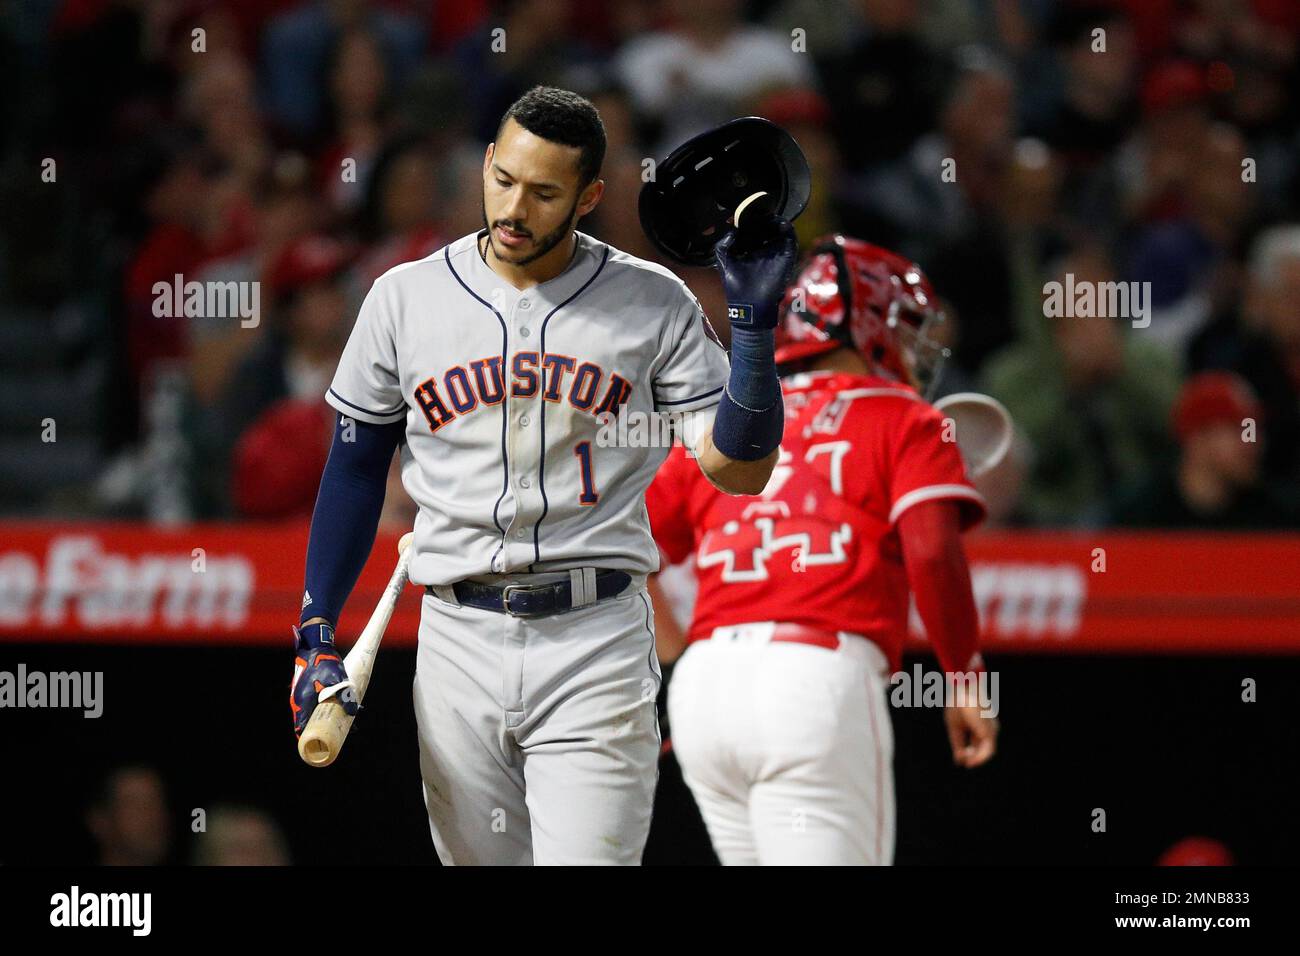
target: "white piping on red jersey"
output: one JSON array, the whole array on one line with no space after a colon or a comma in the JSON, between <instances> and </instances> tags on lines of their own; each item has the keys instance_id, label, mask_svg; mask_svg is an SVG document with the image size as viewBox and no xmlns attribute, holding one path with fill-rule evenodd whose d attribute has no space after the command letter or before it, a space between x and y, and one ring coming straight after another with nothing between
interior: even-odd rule
<instances>
[{"instance_id":1,"label":"white piping on red jersey","mask_svg":"<svg viewBox=\"0 0 1300 956\"><path fill-rule=\"evenodd\" d=\"M918 503L938 498L965 498L973 500L987 507L983 498L975 489L968 486L956 484L940 484L915 489L902 495L894 502L887 521L892 525L904 511Z\"/></svg>"}]
</instances>

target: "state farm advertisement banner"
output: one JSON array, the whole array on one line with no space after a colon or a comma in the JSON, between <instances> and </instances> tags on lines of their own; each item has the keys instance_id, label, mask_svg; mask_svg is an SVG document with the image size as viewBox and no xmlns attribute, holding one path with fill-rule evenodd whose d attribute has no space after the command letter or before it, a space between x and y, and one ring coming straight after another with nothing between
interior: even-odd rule
<instances>
[{"instance_id":1,"label":"state farm advertisement banner","mask_svg":"<svg viewBox=\"0 0 1300 956\"><path fill-rule=\"evenodd\" d=\"M301 606L308 527L304 525L197 525L170 531L128 524L78 525L0 524L0 640L42 639L99 642L234 643L239 644L292 643L291 626L297 623ZM396 566L398 534L380 535L338 627L341 641L362 629ZM410 586L394 614L385 640L415 644L422 590Z\"/></svg>"},{"instance_id":2,"label":"state farm advertisement banner","mask_svg":"<svg viewBox=\"0 0 1300 956\"><path fill-rule=\"evenodd\" d=\"M988 651L1185 653L1300 652L1300 536L1268 535L997 533L968 538L972 577ZM130 524L74 525L0 524L0 641L62 640L79 642L289 644L300 605L307 526L202 525L164 531ZM381 534L339 626L341 642L346 646L368 617L395 565L397 534ZM416 639L422 590L411 585L394 615L385 642L410 646ZM919 631L911 636L915 647L925 646Z\"/></svg>"}]
</instances>

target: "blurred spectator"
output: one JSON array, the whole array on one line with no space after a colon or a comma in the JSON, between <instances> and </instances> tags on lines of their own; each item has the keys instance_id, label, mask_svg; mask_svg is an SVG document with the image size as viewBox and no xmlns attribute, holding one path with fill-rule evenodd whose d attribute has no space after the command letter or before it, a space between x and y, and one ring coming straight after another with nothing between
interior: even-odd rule
<instances>
[{"instance_id":1,"label":"blurred spectator","mask_svg":"<svg viewBox=\"0 0 1300 956\"><path fill-rule=\"evenodd\" d=\"M440 186L437 165L425 141L411 135L390 143L376 161L367 187L362 215L361 233L368 246L356 268L356 293L361 297L368 291L373 281L396 265L424 258L447 242L435 218L440 208ZM476 191L481 197L481 184Z\"/></svg>"},{"instance_id":2,"label":"blurred spectator","mask_svg":"<svg viewBox=\"0 0 1300 956\"><path fill-rule=\"evenodd\" d=\"M801 247L807 248L817 237L840 230L838 201L843 173L843 162L838 145L830 132L833 114L827 101L813 90L791 89L772 94L761 101L756 112L789 132L799 144L808 160L812 178L808 206L794 223Z\"/></svg>"},{"instance_id":3,"label":"blurred spectator","mask_svg":"<svg viewBox=\"0 0 1300 956\"><path fill-rule=\"evenodd\" d=\"M1156 866L1234 866L1236 861L1233 855L1226 845L1220 841L1207 837L1191 836L1178 841L1162 853L1157 861Z\"/></svg>"},{"instance_id":4,"label":"blurred spectator","mask_svg":"<svg viewBox=\"0 0 1300 956\"><path fill-rule=\"evenodd\" d=\"M1064 316L1047 319L1048 336L1015 344L991 360L984 373L985 391L1002 401L1030 443L1034 462L1024 497L1025 513L1035 522L1051 525L1097 525L1103 518L1113 494L1148 474L1168 446L1167 415L1178 385L1174 364L1161 350L1124 331L1117 318ZM1108 260L1097 250L1083 249L1069 254L1051 274L1059 282L1072 273L1074 284L1114 282L1115 278Z\"/></svg>"},{"instance_id":5,"label":"blurred spectator","mask_svg":"<svg viewBox=\"0 0 1300 956\"><path fill-rule=\"evenodd\" d=\"M606 136L606 155L624 152L641 154L640 143L636 127L636 120L629 95L626 90L611 77L602 73L595 76L591 89L576 88L576 92L586 96L599 111Z\"/></svg>"},{"instance_id":6,"label":"blurred spectator","mask_svg":"<svg viewBox=\"0 0 1300 956\"><path fill-rule=\"evenodd\" d=\"M268 813L254 807L231 805L218 805L207 814L206 829L197 838L193 861L196 866L289 866L291 862L286 842L280 829Z\"/></svg>"},{"instance_id":7,"label":"blurred spectator","mask_svg":"<svg viewBox=\"0 0 1300 956\"><path fill-rule=\"evenodd\" d=\"M152 866L166 863L171 849L171 836L166 796L161 778L154 769L144 766L124 766L111 771L104 779L86 815L86 824L97 846L97 864L108 866Z\"/></svg>"},{"instance_id":8,"label":"blurred spectator","mask_svg":"<svg viewBox=\"0 0 1300 956\"><path fill-rule=\"evenodd\" d=\"M1063 183L1063 168L1056 154L1041 140L1022 138L1016 143L1004 178L1001 223L1005 236L1010 287L1011 312L1016 335L1024 340L1043 335L1042 312L1042 277L1048 266L1067 251L1073 228L1061 211L1059 199Z\"/></svg>"},{"instance_id":9,"label":"blurred spectator","mask_svg":"<svg viewBox=\"0 0 1300 956\"><path fill-rule=\"evenodd\" d=\"M571 17L571 0L493 0L489 15L478 30L464 38L455 48L454 58L462 76L473 78L464 88L471 112L470 130L484 145L493 140L502 116L516 99L535 85L567 85L566 75L593 59L593 55L566 30Z\"/></svg>"},{"instance_id":10,"label":"blurred spectator","mask_svg":"<svg viewBox=\"0 0 1300 956\"><path fill-rule=\"evenodd\" d=\"M962 317L962 339L953 361L969 373L979 368L988 354L1010 341L1014 334L1009 252L1001 219L1004 214L1003 194L1014 147L1014 81L1004 64L980 50L966 50L960 58L960 70L942 112L939 129L921 138L904 158L862 178L847 194L852 207L845 210L846 228L855 235L866 235L919 261Z\"/></svg>"},{"instance_id":11,"label":"blurred spectator","mask_svg":"<svg viewBox=\"0 0 1300 956\"><path fill-rule=\"evenodd\" d=\"M1059 4L1052 30L1063 75L1059 103L1042 129L1029 130L1062 154L1068 166L1086 168L1102 160L1125 139L1134 119L1137 70L1135 35L1125 14L1100 2Z\"/></svg>"},{"instance_id":12,"label":"blurred spectator","mask_svg":"<svg viewBox=\"0 0 1300 956\"><path fill-rule=\"evenodd\" d=\"M752 111L752 104L772 89L814 86L815 76L806 56L793 51L791 37L742 21L742 0L668 0L674 26L630 41L616 56L615 67L639 114L657 125L659 132L651 154L662 158L684 141L714 125Z\"/></svg>"},{"instance_id":13,"label":"blurred spectator","mask_svg":"<svg viewBox=\"0 0 1300 956\"><path fill-rule=\"evenodd\" d=\"M1181 449L1177 464L1160 472L1116 505L1115 522L1125 526L1175 529L1262 530L1300 527L1300 509L1295 488L1288 495L1260 481L1260 407L1246 383L1230 373L1208 372L1193 377L1185 384L1174 410L1173 424Z\"/></svg>"},{"instance_id":14,"label":"blurred spectator","mask_svg":"<svg viewBox=\"0 0 1300 956\"><path fill-rule=\"evenodd\" d=\"M1054 101L1035 104L1035 112L1028 118L1024 132L1047 143L1060 158L1065 175L1061 201L1068 216L1092 236L1109 241L1118 240L1117 193L1114 170L1108 160L1130 133L1137 116L1137 83L1139 75L1134 32L1123 12L1096 2L1058 4L1048 31L1056 57L1052 64L1059 68L1058 82L1050 83L1042 76L1027 77L1043 88L1055 91Z\"/></svg>"},{"instance_id":15,"label":"blurred spectator","mask_svg":"<svg viewBox=\"0 0 1300 956\"><path fill-rule=\"evenodd\" d=\"M286 397L319 404L323 400L351 325L353 311L344 290L343 276L354 255L349 245L316 234L299 240L287 247L270 266L264 281L265 295L270 301L270 321L259 327L256 342L238 364L214 401L196 408L192 425L196 490L200 514L222 513L229 500L231 457L240 435L270 406Z\"/></svg>"},{"instance_id":16,"label":"blurred spectator","mask_svg":"<svg viewBox=\"0 0 1300 956\"><path fill-rule=\"evenodd\" d=\"M264 280L279 318L272 326L260 352L253 355L237 377L241 393L257 392L259 380L266 395L316 399L323 396L334 373L337 360L351 325L350 311L339 280L354 257L354 250L347 244L317 234L295 241L272 264Z\"/></svg>"},{"instance_id":17,"label":"blurred spectator","mask_svg":"<svg viewBox=\"0 0 1300 956\"><path fill-rule=\"evenodd\" d=\"M427 46L426 27L416 19L391 7L365 0L310 0L274 18L265 29L261 54L262 97L274 121L287 134L304 143L311 143L325 131L331 52L338 48L341 37L352 30L361 29L371 32L382 45L394 89L400 89Z\"/></svg>"},{"instance_id":18,"label":"blurred spectator","mask_svg":"<svg viewBox=\"0 0 1300 956\"><path fill-rule=\"evenodd\" d=\"M158 144L149 162L156 171L143 201L149 224L148 232L125 267L124 286L129 377L128 386L136 396L155 361L185 356L188 348L187 322L184 316L154 315L155 283L172 283L176 274L191 278L211 255L208 238L210 214L208 187L210 171L199 149L181 140L169 139Z\"/></svg>"},{"instance_id":19,"label":"blurred spectator","mask_svg":"<svg viewBox=\"0 0 1300 956\"><path fill-rule=\"evenodd\" d=\"M1218 368L1236 371L1252 386L1261 401L1268 432L1264 450L1264 467L1269 476L1282 482L1300 482L1300 306L1300 225L1283 225L1267 230L1257 238L1251 253L1246 291L1239 313L1229 313L1204 331L1192 345L1191 360L1194 368Z\"/></svg>"},{"instance_id":20,"label":"blurred spectator","mask_svg":"<svg viewBox=\"0 0 1300 956\"><path fill-rule=\"evenodd\" d=\"M460 237L483 227L483 167L486 145L475 142L463 142L445 157L443 172L445 182L441 197L443 205L442 214L448 237Z\"/></svg>"},{"instance_id":21,"label":"blurred spectator","mask_svg":"<svg viewBox=\"0 0 1300 956\"><path fill-rule=\"evenodd\" d=\"M1180 211L1201 149L1207 139L1212 118L1209 106L1209 89L1201 66L1187 61L1170 61L1155 68L1145 79L1141 94L1142 114L1140 124L1132 136L1115 154L1120 176L1125 211L1129 218L1161 220Z\"/></svg>"},{"instance_id":22,"label":"blurred spectator","mask_svg":"<svg viewBox=\"0 0 1300 956\"><path fill-rule=\"evenodd\" d=\"M817 58L843 56L862 36L865 26L863 13L865 4L863 0L777 0L764 18L766 26L783 36L792 36L795 29L805 30L809 49ZM908 5L916 0L903 0Z\"/></svg>"},{"instance_id":23,"label":"blurred spectator","mask_svg":"<svg viewBox=\"0 0 1300 956\"><path fill-rule=\"evenodd\" d=\"M1185 157L1186 171L1164 219L1138 228L1130 240L1128 279L1151 282L1153 315L1148 338L1165 346L1174 356L1183 357L1193 336L1204 327L1220 303L1236 293L1238 280L1230 258L1240 246L1241 235L1253 217L1255 193L1241 178L1241 162L1247 148L1238 131L1223 124L1208 127L1193 149Z\"/></svg>"},{"instance_id":24,"label":"blurred spectator","mask_svg":"<svg viewBox=\"0 0 1300 956\"><path fill-rule=\"evenodd\" d=\"M847 164L855 170L898 158L935 125L942 103L948 66L937 52L929 48L920 36L920 0L859 0L861 26L854 36L851 18L843 18L831 33L852 38L842 50L837 43L823 44L807 23L796 24L808 28L821 83L833 111L830 124L838 139Z\"/></svg>"},{"instance_id":25,"label":"blurred spectator","mask_svg":"<svg viewBox=\"0 0 1300 956\"><path fill-rule=\"evenodd\" d=\"M242 434L234 450L232 482L232 498L236 515L247 519L280 520L311 517L334 429L334 413L323 401L304 399L286 399L271 406Z\"/></svg>"},{"instance_id":26,"label":"blurred spectator","mask_svg":"<svg viewBox=\"0 0 1300 956\"><path fill-rule=\"evenodd\" d=\"M240 201L247 203L251 194L261 179L270 160L272 149L256 103L255 81L252 70L240 55L232 53L208 53L196 59L203 67L191 71L186 84L180 91L183 119L196 129L217 173L213 187L220 191L220 208L232 208L231 215L245 210L234 209Z\"/></svg>"},{"instance_id":27,"label":"blurred spectator","mask_svg":"<svg viewBox=\"0 0 1300 956\"><path fill-rule=\"evenodd\" d=\"M644 154L637 137L635 120L627 92L615 82L605 80L588 92L588 97L600 112L607 138L606 157L600 174L606 185L602 202L579 224L579 229L639 258L655 259L658 254L641 228L636 210L646 171ZM481 194L481 186L476 186L476 193ZM482 222L476 222L473 228L478 228Z\"/></svg>"},{"instance_id":28,"label":"blurred spectator","mask_svg":"<svg viewBox=\"0 0 1300 956\"><path fill-rule=\"evenodd\" d=\"M322 151L317 164L318 182L331 208L341 220L361 207L374 163L389 135L392 89L381 41L375 34L363 29L350 29L340 37L332 55L329 82L330 97L328 126L330 142Z\"/></svg>"},{"instance_id":29,"label":"blurred spectator","mask_svg":"<svg viewBox=\"0 0 1300 956\"><path fill-rule=\"evenodd\" d=\"M307 160L298 153L283 153L272 165L258 192L254 223L255 242L231 255L210 261L199 270L196 277L199 282L252 282L261 280L272 264L290 244L302 238L319 226L322 211L313 192ZM190 382L195 398L202 404L213 402L227 384L239 362L260 340L264 324L248 327L230 317L199 315L188 320ZM265 313L271 302L260 302Z\"/></svg>"}]
</instances>

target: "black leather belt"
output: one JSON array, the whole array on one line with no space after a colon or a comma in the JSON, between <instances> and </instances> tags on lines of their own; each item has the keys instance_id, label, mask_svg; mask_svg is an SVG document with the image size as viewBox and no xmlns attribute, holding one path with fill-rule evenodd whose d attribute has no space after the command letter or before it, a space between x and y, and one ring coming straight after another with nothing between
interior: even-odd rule
<instances>
[{"instance_id":1,"label":"black leather belt","mask_svg":"<svg viewBox=\"0 0 1300 956\"><path fill-rule=\"evenodd\" d=\"M461 605L522 617L544 616L574 609L572 584L568 578L551 583L536 585L513 584L500 586L465 580L452 585L453 594ZM578 606L587 606L621 593L631 582L631 575L624 571L607 570L596 572L595 599ZM436 596L434 588L426 586L426 592Z\"/></svg>"}]
</instances>

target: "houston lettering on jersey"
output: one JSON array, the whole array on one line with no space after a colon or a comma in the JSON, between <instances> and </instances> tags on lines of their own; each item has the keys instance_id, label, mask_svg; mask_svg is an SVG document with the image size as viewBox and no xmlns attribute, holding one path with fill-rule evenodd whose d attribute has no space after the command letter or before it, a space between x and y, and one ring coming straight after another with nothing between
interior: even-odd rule
<instances>
[{"instance_id":1,"label":"houston lettering on jersey","mask_svg":"<svg viewBox=\"0 0 1300 956\"><path fill-rule=\"evenodd\" d=\"M553 353L542 356L536 351L518 351L511 357L509 389L511 396L525 398L535 396L540 389L544 400L556 403L566 401L575 408L597 417L610 412L615 418L632 393L633 383L617 372L607 375L598 363L579 360L575 357ZM431 432L436 432L450 422L479 408L500 404L506 393L501 356L492 356L470 361L468 369L461 364L450 368L440 377L429 377L414 390L413 399L424 414Z\"/></svg>"}]
</instances>

